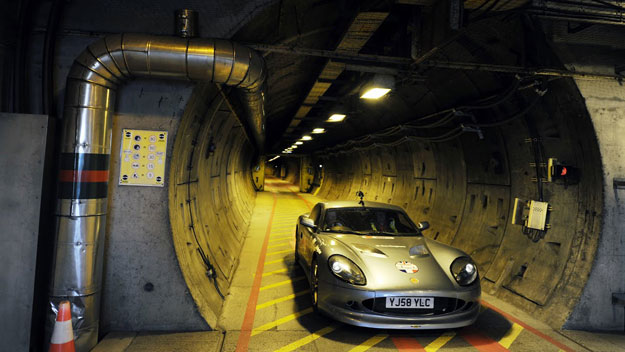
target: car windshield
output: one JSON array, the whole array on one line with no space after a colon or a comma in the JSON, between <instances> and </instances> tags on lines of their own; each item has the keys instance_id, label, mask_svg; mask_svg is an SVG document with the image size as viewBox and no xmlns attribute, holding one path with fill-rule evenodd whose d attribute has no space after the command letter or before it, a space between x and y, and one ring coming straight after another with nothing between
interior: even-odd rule
<instances>
[{"instance_id":1,"label":"car windshield","mask_svg":"<svg viewBox=\"0 0 625 352\"><path fill-rule=\"evenodd\" d=\"M346 233L367 234L411 235L420 234L415 226L403 212L391 209L355 207L353 208L340 208L328 209L325 214L322 230L327 231Z\"/></svg>"}]
</instances>

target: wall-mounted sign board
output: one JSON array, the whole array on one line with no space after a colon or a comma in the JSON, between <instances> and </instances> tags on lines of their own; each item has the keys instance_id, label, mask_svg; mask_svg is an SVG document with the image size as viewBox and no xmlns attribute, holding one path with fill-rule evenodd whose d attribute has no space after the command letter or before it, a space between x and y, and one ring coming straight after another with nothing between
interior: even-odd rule
<instances>
[{"instance_id":1,"label":"wall-mounted sign board","mask_svg":"<svg viewBox=\"0 0 625 352\"><path fill-rule=\"evenodd\" d=\"M135 129L122 129L120 173L119 178L119 185L142 186L150 186L163 187L165 179L165 171L167 140L167 131L133 130Z\"/></svg>"}]
</instances>

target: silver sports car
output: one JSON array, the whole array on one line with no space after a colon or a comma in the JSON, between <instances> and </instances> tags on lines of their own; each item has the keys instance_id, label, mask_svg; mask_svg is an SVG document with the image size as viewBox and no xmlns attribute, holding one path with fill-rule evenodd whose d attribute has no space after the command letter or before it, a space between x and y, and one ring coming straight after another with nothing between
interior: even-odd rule
<instances>
[{"instance_id":1,"label":"silver sports car","mask_svg":"<svg viewBox=\"0 0 625 352\"><path fill-rule=\"evenodd\" d=\"M308 274L313 308L341 322L364 327L400 329L425 329L456 328L472 324L479 314L480 284L476 265L465 252L424 237L420 232L430 226L425 222L415 225L400 207L383 203L347 201L317 203L310 213L300 216L296 228L295 258Z\"/></svg>"}]
</instances>

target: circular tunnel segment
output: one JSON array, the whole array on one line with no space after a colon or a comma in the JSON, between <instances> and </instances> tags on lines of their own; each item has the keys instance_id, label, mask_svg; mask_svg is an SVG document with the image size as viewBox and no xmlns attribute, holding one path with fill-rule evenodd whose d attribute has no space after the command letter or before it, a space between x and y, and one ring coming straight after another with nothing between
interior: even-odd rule
<instances>
[{"instance_id":1,"label":"circular tunnel segment","mask_svg":"<svg viewBox=\"0 0 625 352\"><path fill-rule=\"evenodd\" d=\"M363 190L366 200L396 204L403 207L414 221L428 221L431 226L423 235L459 248L471 255L478 265L483 290L519 307L558 328L563 325L579 299L591 269L601 228L602 192L601 160L594 131L582 97L571 79L558 79L547 84L548 92L535 103L527 113L509 122L466 132L456 138L441 142L415 140L384 143L354 144L317 154L324 170L324 181L316 195L328 199L355 199L356 191ZM549 228L545 231L527 229L511 223L516 199L547 202L551 208L548 217ZM489 91L490 80L469 79L469 75L456 73L454 79L437 79L440 86L430 92L430 99L443 106L451 106L449 91L460 91L459 85L477 91ZM547 163L550 156L565 161L579 170L579 181L547 182ZM523 97L534 94L525 92L498 107L496 120L502 121L533 103Z\"/></svg>"},{"instance_id":2,"label":"circular tunnel segment","mask_svg":"<svg viewBox=\"0 0 625 352\"><path fill-rule=\"evenodd\" d=\"M470 254L477 263L484 291L515 305L558 328L562 326L578 301L590 273L601 229L602 189L601 161L595 133L583 99L574 81L566 78L515 77L509 74L430 68L423 72L424 82L400 86L391 96L375 104L360 103L358 114L347 119L344 125L330 128L326 134L317 138L318 146L302 150L313 157L313 165L323 164L323 180L313 189L318 197L330 200L354 198L358 190L365 192L365 200L392 203L403 207L414 221L428 221L432 227L424 232L426 236L461 249ZM219 89L213 85L198 85L186 109L176 139L171 167L170 214L175 248L183 275L200 313L210 326L216 326L222 308L223 296L228 292L254 206L255 193L251 180L250 166L254 160L254 150ZM460 106L487 105L494 101L498 102L484 109L472 109L472 116L464 116L466 126L477 126L435 141L427 137L443 133L460 124L414 133L410 139L392 136L366 143L351 143L354 139L437 112ZM518 57L514 49L522 40L511 40L515 27L510 25L509 31L499 30L498 44L485 51L466 38L457 40L438 54L450 60L517 64ZM550 209L546 231L534 231L512 223L516 199L548 202ZM546 182L548 158L556 158L578 169L577 180ZM278 54L265 56L269 67ZM297 169L299 163L289 159L289 169ZM294 182L298 171L288 173ZM275 99L269 90L267 100ZM341 93L330 89L329 94Z\"/></svg>"}]
</instances>

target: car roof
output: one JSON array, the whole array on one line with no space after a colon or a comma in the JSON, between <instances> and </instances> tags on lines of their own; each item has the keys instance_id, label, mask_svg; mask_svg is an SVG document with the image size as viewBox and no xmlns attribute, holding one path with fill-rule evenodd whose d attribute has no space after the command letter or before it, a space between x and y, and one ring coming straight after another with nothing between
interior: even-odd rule
<instances>
[{"instance_id":1,"label":"car roof","mask_svg":"<svg viewBox=\"0 0 625 352\"><path fill-rule=\"evenodd\" d=\"M357 201L332 201L330 202L322 202L323 206L326 210L332 208L340 208L359 207L363 206ZM385 203L368 201L364 201L366 208L376 208L389 209L396 210L404 212L404 209L396 205Z\"/></svg>"}]
</instances>

